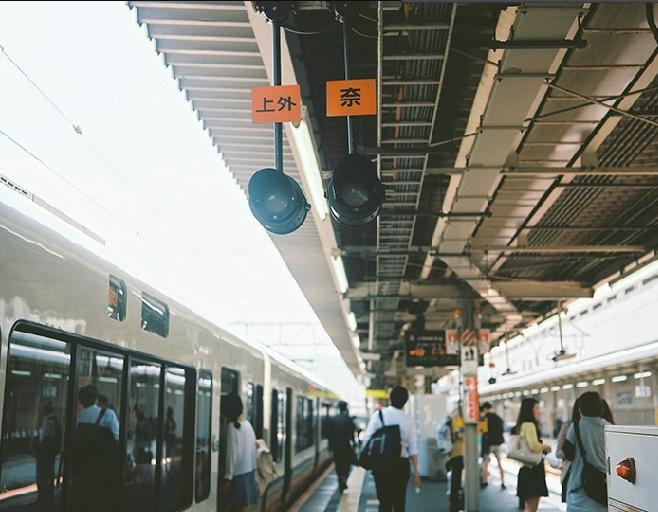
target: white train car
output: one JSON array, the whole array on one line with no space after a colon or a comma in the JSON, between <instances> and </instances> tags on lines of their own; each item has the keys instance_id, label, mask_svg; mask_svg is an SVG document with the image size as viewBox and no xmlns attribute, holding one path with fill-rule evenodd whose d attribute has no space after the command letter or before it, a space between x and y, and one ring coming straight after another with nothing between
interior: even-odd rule
<instances>
[{"instance_id":1,"label":"white train car","mask_svg":"<svg viewBox=\"0 0 658 512\"><path fill-rule=\"evenodd\" d=\"M226 510L219 490L224 467L226 422L220 413L221 397L231 391L240 394L258 437L266 440L277 462L279 477L265 490L261 510L283 510L329 462L324 432L325 422L338 397L301 369L261 347L245 343L173 301L17 209L0 202L0 410L2 429L0 451L0 511L82 511L85 493L93 489L94 511L162 512ZM80 389L93 385L97 391L99 405L108 411L106 421L115 419L116 457L100 449L82 459L78 452L83 444L78 423Z\"/></svg>"}]
</instances>

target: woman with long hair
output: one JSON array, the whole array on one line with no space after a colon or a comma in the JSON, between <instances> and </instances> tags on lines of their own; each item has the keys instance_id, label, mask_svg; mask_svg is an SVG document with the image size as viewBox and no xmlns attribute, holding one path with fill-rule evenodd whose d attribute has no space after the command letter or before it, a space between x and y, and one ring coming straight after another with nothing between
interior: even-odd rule
<instances>
[{"instance_id":1,"label":"woman with long hair","mask_svg":"<svg viewBox=\"0 0 658 512\"><path fill-rule=\"evenodd\" d=\"M221 405L222 413L229 421L227 439L226 468L223 477L223 493L227 498L228 504L232 512L247 512L250 506L256 505L260 499L255 479L256 459L256 438L253 428L249 422L242 417L243 409L243 402L236 393L230 393L222 398Z\"/></svg>"},{"instance_id":2,"label":"woman with long hair","mask_svg":"<svg viewBox=\"0 0 658 512\"><path fill-rule=\"evenodd\" d=\"M538 465L525 465L520 469L518 474L517 495L523 504L525 512L536 512L541 496L548 496L548 490L546 484L544 463L543 459ZM537 453L549 454L552 447L542 442L539 424L541 409L537 400L533 398L525 398L522 402L516 425L514 429L515 434L524 437L530 450Z\"/></svg>"},{"instance_id":3,"label":"woman with long hair","mask_svg":"<svg viewBox=\"0 0 658 512\"><path fill-rule=\"evenodd\" d=\"M573 457L569 458L564 450L566 439L566 435L571 425L580 421L581 416L578 404L578 399L575 400L572 410L572 417L570 422L563 425L558 437L556 449L556 456L562 460L560 479L562 488L562 502L566 504L567 498L567 487L571 464Z\"/></svg>"}]
</instances>

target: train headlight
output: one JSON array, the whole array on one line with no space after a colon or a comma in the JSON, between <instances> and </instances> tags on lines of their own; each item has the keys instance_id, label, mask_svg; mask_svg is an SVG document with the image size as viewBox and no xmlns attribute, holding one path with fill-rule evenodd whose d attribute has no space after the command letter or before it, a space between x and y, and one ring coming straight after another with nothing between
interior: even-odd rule
<instances>
[{"instance_id":1,"label":"train headlight","mask_svg":"<svg viewBox=\"0 0 658 512\"><path fill-rule=\"evenodd\" d=\"M363 155L357 154L350 154L343 158L334 172L332 178L327 187L326 195L332 216L340 223L350 226L364 226L375 219L381 207L384 197L384 187L377 175L376 165Z\"/></svg>"},{"instance_id":2,"label":"train headlight","mask_svg":"<svg viewBox=\"0 0 658 512\"><path fill-rule=\"evenodd\" d=\"M250 210L255 217L268 231L278 234L288 234L299 228L303 223L310 207L305 198L302 189L296 181L282 172L272 168L267 168L256 172L251 176L248 186L248 199Z\"/></svg>"}]
</instances>

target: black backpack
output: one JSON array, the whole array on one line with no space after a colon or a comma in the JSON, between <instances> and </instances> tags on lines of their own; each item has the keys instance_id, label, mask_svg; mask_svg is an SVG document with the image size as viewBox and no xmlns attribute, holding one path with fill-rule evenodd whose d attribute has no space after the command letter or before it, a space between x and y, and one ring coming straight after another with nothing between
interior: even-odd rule
<instances>
[{"instance_id":1,"label":"black backpack","mask_svg":"<svg viewBox=\"0 0 658 512\"><path fill-rule=\"evenodd\" d=\"M587 495L593 500L602 505L608 505L606 473L600 471L593 465L587 461L580 434L579 423L575 421L574 426L579 451L583 460L582 481L581 485Z\"/></svg>"},{"instance_id":2,"label":"black backpack","mask_svg":"<svg viewBox=\"0 0 658 512\"><path fill-rule=\"evenodd\" d=\"M384 421L381 409L378 412L380 421L382 425L365 443L360 452L358 460L359 465L369 470L377 471L389 467L401 457L401 439L399 425L393 425L387 426Z\"/></svg>"},{"instance_id":3,"label":"black backpack","mask_svg":"<svg viewBox=\"0 0 658 512\"><path fill-rule=\"evenodd\" d=\"M73 459L70 492L74 510L94 510L98 511L111 510L113 500L117 490L117 475L119 455L118 443L110 429L99 425L107 409L102 409L95 423L78 423L72 453Z\"/></svg>"}]
</instances>

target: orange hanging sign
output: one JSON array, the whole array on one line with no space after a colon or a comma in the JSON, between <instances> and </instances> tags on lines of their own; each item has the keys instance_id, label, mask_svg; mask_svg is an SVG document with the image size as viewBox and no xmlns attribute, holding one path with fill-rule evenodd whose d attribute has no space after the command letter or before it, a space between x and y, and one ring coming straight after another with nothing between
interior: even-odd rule
<instances>
[{"instance_id":1,"label":"orange hanging sign","mask_svg":"<svg viewBox=\"0 0 658 512\"><path fill-rule=\"evenodd\" d=\"M251 100L252 123L265 123L284 122L301 121L301 93L299 84L294 85L272 86L263 86L252 88Z\"/></svg>"},{"instance_id":2,"label":"orange hanging sign","mask_svg":"<svg viewBox=\"0 0 658 512\"><path fill-rule=\"evenodd\" d=\"M326 117L357 116L375 115L377 111L376 90L377 88L375 79L365 79L361 80L351 80L329 81L326 84Z\"/></svg>"}]
</instances>

